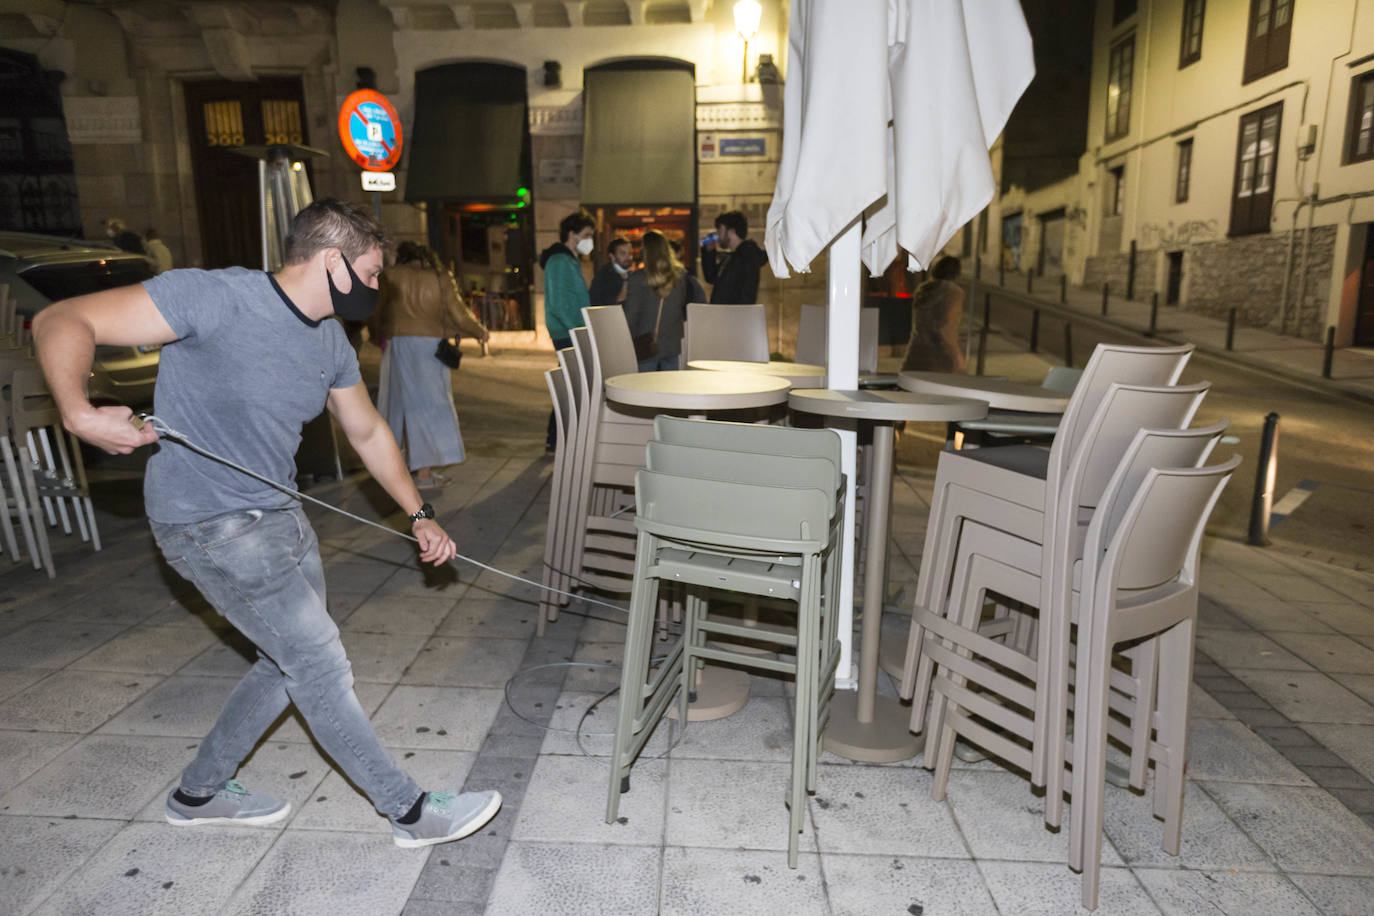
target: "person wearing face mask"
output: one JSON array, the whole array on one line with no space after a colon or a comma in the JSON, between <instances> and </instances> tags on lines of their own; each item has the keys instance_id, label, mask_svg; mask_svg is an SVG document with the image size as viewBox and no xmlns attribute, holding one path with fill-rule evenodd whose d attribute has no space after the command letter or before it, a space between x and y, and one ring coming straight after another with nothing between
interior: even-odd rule
<instances>
[{"instance_id":1,"label":"person wearing face mask","mask_svg":"<svg viewBox=\"0 0 1374 916\"><path fill-rule=\"evenodd\" d=\"M555 350L571 347L571 329L583 325L582 308L592 306L589 291L583 279L579 258L593 253L596 222L584 209L564 216L559 225L559 241L541 253L539 263L544 272L545 322ZM554 451L556 444L556 424L552 411L547 424L546 452Z\"/></svg>"},{"instance_id":2,"label":"person wearing face mask","mask_svg":"<svg viewBox=\"0 0 1374 916\"><path fill-rule=\"evenodd\" d=\"M303 425L327 407L375 480L410 518L422 561L443 564L457 551L414 485L391 431L373 407L342 328L329 317L364 321L377 306L385 237L366 209L326 198L309 205L292 219L282 268L273 275L243 268L170 271L138 284L62 300L37 313L32 326L37 355L66 427L84 440L114 455L157 442L152 424L133 425L129 407L94 407L85 390L95 345L163 345L154 401L159 418L200 446L255 471L289 491L294 488L294 459ZM491 819L502 804L498 792L424 791L382 745L353 690L352 669L326 605L319 543L298 499L176 443L164 443L150 456L145 477L145 505L155 539L168 563L258 649L258 658L236 689L165 804L165 819L173 826L276 823L289 816L291 805L281 797L249 790L233 776L287 706L295 704L318 745L391 823L395 844L412 848L467 837Z\"/></svg>"},{"instance_id":3,"label":"person wearing face mask","mask_svg":"<svg viewBox=\"0 0 1374 916\"><path fill-rule=\"evenodd\" d=\"M717 216L715 238L702 245L702 266L704 279L711 287L710 304L757 304L760 269L767 261L767 255L748 235L748 220L741 211L727 211Z\"/></svg>"},{"instance_id":4,"label":"person wearing face mask","mask_svg":"<svg viewBox=\"0 0 1374 916\"><path fill-rule=\"evenodd\" d=\"M439 339L454 338L456 330L485 342L490 335L458 294L455 280L430 247L404 241L398 248L395 266L385 269L380 279L380 306L369 325L373 339L388 341L384 359L388 396L381 410L398 442L406 442L406 454L419 490L440 489L450 480L433 469L463 462L465 454L452 394L452 371L434 356Z\"/></svg>"},{"instance_id":5,"label":"person wearing face mask","mask_svg":"<svg viewBox=\"0 0 1374 916\"><path fill-rule=\"evenodd\" d=\"M633 248L626 238L616 238L609 244L609 262L599 268L593 278L589 291L590 302L594 305L625 304L627 294L627 282L634 264Z\"/></svg>"}]
</instances>

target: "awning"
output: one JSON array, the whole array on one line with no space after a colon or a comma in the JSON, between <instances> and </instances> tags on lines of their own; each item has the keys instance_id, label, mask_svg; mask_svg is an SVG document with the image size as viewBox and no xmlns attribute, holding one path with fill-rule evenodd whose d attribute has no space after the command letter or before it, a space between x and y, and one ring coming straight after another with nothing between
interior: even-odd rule
<instances>
[{"instance_id":1,"label":"awning","mask_svg":"<svg viewBox=\"0 0 1374 916\"><path fill-rule=\"evenodd\" d=\"M406 201L419 201L432 199L499 200L515 198L520 188L528 185L525 71L520 67L462 62L423 70L416 73L414 125L410 133L411 151L405 190Z\"/></svg>"},{"instance_id":2,"label":"awning","mask_svg":"<svg viewBox=\"0 0 1374 916\"><path fill-rule=\"evenodd\" d=\"M695 78L687 69L589 69L584 76L584 123L581 201L587 205L689 203L695 201Z\"/></svg>"}]
</instances>

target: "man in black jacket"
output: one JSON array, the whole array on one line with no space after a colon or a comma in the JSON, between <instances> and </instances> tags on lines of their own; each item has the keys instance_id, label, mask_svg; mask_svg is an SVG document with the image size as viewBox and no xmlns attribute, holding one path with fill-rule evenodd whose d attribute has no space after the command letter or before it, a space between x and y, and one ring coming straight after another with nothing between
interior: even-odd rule
<instances>
[{"instance_id":1,"label":"man in black jacket","mask_svg":"<svg viewBox=\"0 0 1374 916\"><path fill-rule=\"evenodd\" d=\"M717 239L702 245L702 267L705 280L712 285L710 304L756 304L760 269L767 261L767 255L756 243L748 238L748 222L741 211L728 211L719 215L715 222Z\"/></svg>"},{"instance_id":2,"label":"man in black jacket","mask_svg":"<svg viewBox=\"0 0 1374 916\"><path fill-rule=\"evenodd\" d=\"M625 304L627 292L627 279L633 267L633 251L630 242L624 238L616 238L609 245L609 262L599 268L593 278L589 293L592 306Z\"/></svg>"}]
</instances>

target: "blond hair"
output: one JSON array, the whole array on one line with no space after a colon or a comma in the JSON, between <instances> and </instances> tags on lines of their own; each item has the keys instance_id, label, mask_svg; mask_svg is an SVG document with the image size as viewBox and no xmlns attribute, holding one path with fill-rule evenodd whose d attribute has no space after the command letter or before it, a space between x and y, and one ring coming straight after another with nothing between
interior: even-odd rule
<instances>
[{"instance_id":1,"label":"blond hair","mask_svg":"<svg viewBox=\"0 0 1374 916\"><path fill-rule=\"evenodd\" d=\"M647 284L661 297L666 297L684 274L685 270L677 258L666 237L656 231L650 230L642 237L642 253Z\"/></svg>"}]
</instances>

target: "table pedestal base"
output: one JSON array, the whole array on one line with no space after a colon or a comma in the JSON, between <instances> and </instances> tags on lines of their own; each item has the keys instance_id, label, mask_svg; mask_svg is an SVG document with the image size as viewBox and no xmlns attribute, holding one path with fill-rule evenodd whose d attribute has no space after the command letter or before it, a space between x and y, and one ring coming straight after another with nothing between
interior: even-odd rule
<instances>
[{"instance_id":1,"label":"table pedestal base","mask_svg":"<svg viewBox=\"0 0 1374 916\"><path fill-rule=\"evenodd\" d=\"M696 701L689 704L687 721L710 721L730 716L744 707L749 700L749 676L746 672L731 668L716 667L708 664L697 676ZM678 718L679 703L675 701L668 706L667 716L674 719Z\"/></svg>"},{"instance_id":2,"label":"table pedestal base","mask_svg":"<svg viewBox=\"0 0 1374 916\"><path fill-rule=\"evenodd\" d=\"M873 722L865 724L857 720L858 693L854 691L836 691L832 701L830 721L823 736L823 748L852 760L875 763L890 763L912 758L922 751L926 739L908 732L910 709L895 699L883 696L875 696Z\"/></svg>"}]
</instances>

